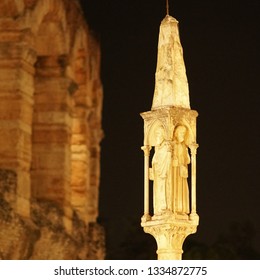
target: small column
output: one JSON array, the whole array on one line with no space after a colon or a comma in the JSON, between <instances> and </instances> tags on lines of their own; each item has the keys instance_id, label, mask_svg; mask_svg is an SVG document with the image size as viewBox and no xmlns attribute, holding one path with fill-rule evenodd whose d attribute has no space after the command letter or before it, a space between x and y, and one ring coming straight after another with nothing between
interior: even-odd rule
<instances>
[{"instance_id":1,"label":"small column","mask_svg":"<svg viewBox=\"0 0 260 280\"><path fill-rule=\"evenodd\" d=\"M191 153L191 190L191 219L192 217L192 216L196 215L196 157L198 145L199 144L193 143L189 146Z\"/></svg>"},{"instance_id":2,"label":"small column","mask_svg":"<svg viewBox=\"0 0 260 280\"><path fill-rule=\"evenodd\" d=\"M144 222L148 220L150 220L149 207L149 157L151 148L149 145L146 145L141 147L141 148L144 152L144 214L142 218L143 223Z\"/></svg>"}]
</instances>

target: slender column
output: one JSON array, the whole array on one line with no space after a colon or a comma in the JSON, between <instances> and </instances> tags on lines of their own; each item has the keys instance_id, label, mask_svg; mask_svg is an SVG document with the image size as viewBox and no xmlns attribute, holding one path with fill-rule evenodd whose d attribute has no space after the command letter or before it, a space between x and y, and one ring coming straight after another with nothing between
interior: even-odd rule
<instances>
[{"instance_id":1,"label":"slender column","mask_svg":"<svg viewBox=\"0 0 260 280\"><path fill-rule=\"evenodd\" d=\"M193 143L189 146L191 153L191 166L192 170L191 179L191 214L196 214L196 156L198 145L199 144Z\"/></svg>"},{"instance_id":2,"label":"slender column","mask_svg":"<svg viewBox=\"0 0 260 280\"><path fill-rule=\"evenodd\" d=\"M144 152L144 214L142 218L142 221L146 221L150 219L149 208L149 156L151 148L149 145L146 145L141 147L141 148Z\"/></svg>"}]
</instances>

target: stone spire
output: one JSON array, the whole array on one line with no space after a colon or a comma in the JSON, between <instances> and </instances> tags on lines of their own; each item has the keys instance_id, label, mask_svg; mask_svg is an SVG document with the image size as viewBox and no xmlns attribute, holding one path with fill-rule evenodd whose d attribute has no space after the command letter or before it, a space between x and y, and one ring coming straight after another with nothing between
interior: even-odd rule
<instances>
[{"instance_id":1,"label":"stone spire","mask_svg":"<svg viewBox=\"0 0 260 280\"><path fill-rule=\"evenodd\" d=\"M155 77L155 88L152 107L152 110L162 107L175 106L189 109L190 108L188 84L183 56L183 52L180 40L178 26L178 21L174 18L168 15L161 21L160 29L158 47L157 67Z\"/></svg>"}]
</instances>

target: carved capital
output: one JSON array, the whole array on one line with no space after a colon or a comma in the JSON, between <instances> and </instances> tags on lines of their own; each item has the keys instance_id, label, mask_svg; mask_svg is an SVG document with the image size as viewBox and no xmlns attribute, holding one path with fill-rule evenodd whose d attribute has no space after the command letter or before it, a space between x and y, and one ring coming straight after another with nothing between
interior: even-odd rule
<instances>
[{"instance_id":1,"label":"carved capital","mask_svg":"<svg viewBox=\"0 0 260 280\"><path fill-rule=\"evenodd\" d=\"M190 150L192 155L196 155L197 153L197 148L200 146L196 143L191 143L189 146Z\"/></svg>"},{"instance_id":2,"label":"carved capital","mask_svg":"<svg viewBox=\"0 0 260 280\"><path fill-rule=\"evenodd\" d=\"M148 214L144 214L141 219L141 222L144 223L151 220L151 216Z\"/></svg>"},{"instance_id":3,"label":"carved capital","mask_svg":"<svg viewBox=\"0 0 260 280\"><path fill-rule=\"evenodd\" d=\"M167 223L156 223L152 221L150 223L149 221L142 224L145 232L150 234L156 239L157 245L157 249L158 259L163 260L170 260L181 259L183 251L182 249L183 243L186 237L191 234L195 233L197 229L197 223L189 221L185 222L176 222L178 221Z\"/></svg>"},{"instance_id":4,"label":"carved capital","mask_svg":"<svg viewBox=\"0 0 260 280\"><path fill-rule=\"evenodd\" d=\"M146 156L149 156L151 148L151 146L147 145L143 146L140 148L144 151L144 155Z\"/></svg>"}]
</instances>

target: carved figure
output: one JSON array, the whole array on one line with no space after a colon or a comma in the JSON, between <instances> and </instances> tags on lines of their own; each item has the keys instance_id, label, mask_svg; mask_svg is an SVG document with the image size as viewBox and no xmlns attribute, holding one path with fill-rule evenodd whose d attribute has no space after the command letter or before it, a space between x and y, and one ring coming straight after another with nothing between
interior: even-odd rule
<instances>
[{"instance_id":1,"label":"carved figure","mask_svg":"<svg viewBox=\"0 0 260 280\"><path fill-rule=\"evenodd\" d=\"M155 148L155 152L152 161L152 168L150 168L150 180L154 180L153 189L154 214L159 215L166 211L167 207L167 202L166 195L170 177L169 175L171 164L171 151L170 144L165 140L164 131L163 127L158 127L155 133L156 141Z\"/></svg>"},{"instance_id":2,"label":"carved figure","mask_svg":"<svg viewBox=\"0 0 260 280\"><path fill-rule=\"evenodd\" d=\"M188 132L185 126L180 125L176 128L174 132L173 151L172 168L173 172L172 171L173 193L173 203L172 208L174 212L188 214L190 213L189 200L189 189L187 180L188 176L188 165L190 162L190 158L187 146L185 142Z\"/></svg>"}]
</instances>

